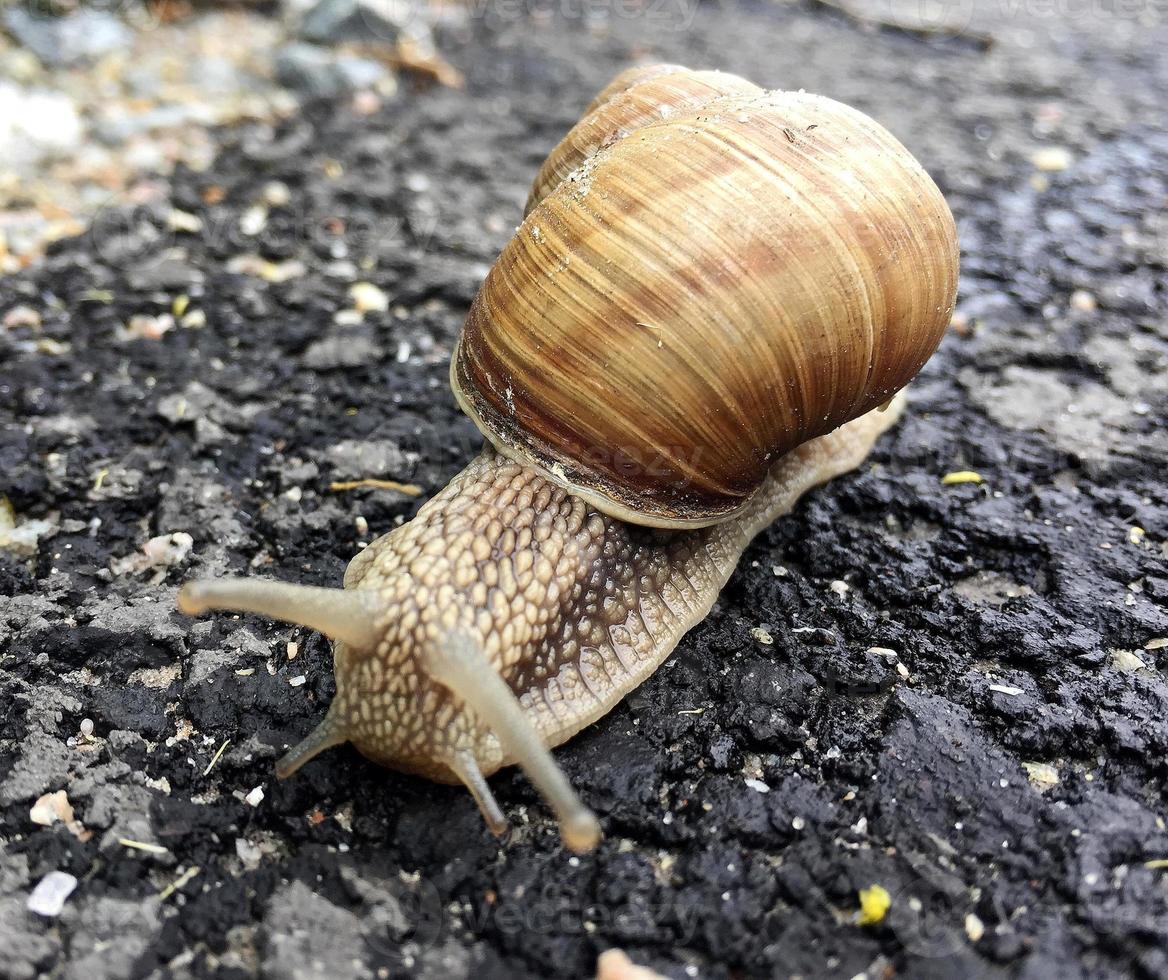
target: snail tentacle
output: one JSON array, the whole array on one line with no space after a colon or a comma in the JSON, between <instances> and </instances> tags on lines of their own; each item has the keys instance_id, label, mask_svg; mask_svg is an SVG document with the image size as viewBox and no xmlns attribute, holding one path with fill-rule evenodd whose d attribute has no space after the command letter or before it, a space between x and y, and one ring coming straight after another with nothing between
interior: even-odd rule
<instances>
[{"instance_id":1,"label":"snail tentacle","mask_svg":"<svg viewBox=\"0 0 1168 980\"><path fill-rule=\"evenodd\" d=\"M509 824L475 759L473 752L465 749L454 754L449 763L453 772L457 775L474 799L490 831L497 837L501 837L507 832Z\"/></svg>"},{"instance_id":2,"label":"snail tentacle","mask_svg":"<svg viewBox=\"0 0 1168 980\"><path fill-rule=\"evenodd\" d=\"M277 778L284 779L292 775L305 764L321 752L344 743L349 739L343 722L331 710L322 722L307 736L285 754L276 764Z\"/></svg>"},{"instance_id":3,"label":"snail tentacle","mask_svg":"<svg viewBox=\"0 0 1168 980\"><path fill-rule=\"evenodd\" d=\"M226 577L192 581L183 586L177 597L178 608L183 614L195 616L214 609L256 613L285 622L314 629L357 650L374 650L380 637L376 625L375 597L361 591L299 585L272 580Z\"/></svg>"},{"instance_id":4,"label":"snail tentacle","mask_svg":"<svg viewBox=\"0 0 1168 980\"><path fill-rule=\"evenodd\" d=\"M425 666L432 677L466 702L477 717L495 735L506 755L514 759L548 803L558 818L564 843L571 851L584 852L594 849L600 838L600 828L596 817L581 801L514 695L469 634L462 630L454 630L432 648Z\"/></svg>"}]
</instances>

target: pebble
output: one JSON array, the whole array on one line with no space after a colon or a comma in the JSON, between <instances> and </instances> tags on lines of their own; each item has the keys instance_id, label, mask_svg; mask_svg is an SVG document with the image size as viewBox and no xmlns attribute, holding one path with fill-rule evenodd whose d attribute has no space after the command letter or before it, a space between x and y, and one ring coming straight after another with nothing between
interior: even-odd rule
<instances>
[{"instance_id":1,"label":"pebble","mask_svg":"<svg viewBox=\"0 0 1168 980\"><path fill-rule=\"evenodd\" d=\"M367 282L359 282L353 284L349 289L349 294L355 309L361 312L386 312L389 308L389 297L384 291L374 284Z\"/></svg>"},{"instance_id":2,"label":"pebble","mask_svg":"<svg viewBox=\"0 0 1168 980\"><path fill-rule=\"evenodd\" d=\"M272 207L283 207L290 203L291 199L291 191L285 183L278 181L270 181L263 187L263 198L266 204Z\"/></svg>"},{"instance_id":3,"label":"pebble","mask_svg":"<svg viewBox=\"0 0 1168 980\"><path fill-rule=\"evenodd\" d=\"M171 231L198 234L202 232L204 226L201 218L196 215L173 208L167 215L167 226Z\"/></svg>"},{"instance_id":4,"label":"pebble","mask_svg":"<svg viewBox=\"0 0 1168 980\"><path fill-rule=\"evenodd\" d=\"M32 90L0 81L0 144L4 149L4 167L30 177L31 171L43 162L66 156L78 147L83 137L83 126L74 102L67 95Z\"/></svg>"},{"instance_id":5,"label":"pebble","mask_svg":"<svg viewBox=\"0 0 1168 980\"><path fill-rule=\"evenodd\" d=\"M977 915L970 913L965 916L964 925L967 936L971 942L976 943L982 939L985 933L985 928L984 924Z\"/></svg>"},{"instance_id":6,"label":"pebble","mask_svg":"<svg viewBox=\"0 0 1168 980\"><path fill-rule=\"evenodd\" d=\"M79 880L71 874L59 871L52 871L43 878L32 891L27 901L27 911L49 918L58 916L64 908L64 904L77 886Z\"/></svg>"},{"instance_id":7,"label":"pebble","mask_svg":"<svg viewBox=\"0 0 1168 980\"><path fill-rule=\"evenodd\" d=\"M773 637L767 630L761 627L756 627L751 630L751 634L756 641L764 645L773 645Z\"/></svg>"},{"instance_id":8,"label":"pebble","mask_svg":"<svg viewBox=\"0 0 1168 980\"><path fill-rule=\"evenodd\" d=\"M50 826L58 821L67 823L73 820L75 815L64 789L56 792L46 794L37 799L30 809L29 816L32 822L40 826Z\"/></svg>"},{"instance_id":9,"label":"pebble","mask_svg":"<svg viewBox=\"0 0 1168 980\"><path fill-rule=\"evenodd\" d=\"M1032 153L1031 162L1035 169L1044 172L1057 172L1065 170L1072 165L1072 157L1069 150L1063 147L1051 146L1042 148Z\"/></svg>"},{"instance_id":10,"label":"pebble","mask_svg":"<svg viewBox=\"0 0 1168 980\"><path fill-rule=\"evenodd\" d=\"M1145 662L1133 651L1122 649L1112 649L1111 654L1111 664L1117 671L1126 673L1147 668Z\"/></svg>"},{"instance_id":11,"label":"pebble","mask_svg":"<svg viewBox=\"0 0 1168 980\"><path fill-rule=\"evenodd\" d=\"M280 48L274 56L274 68L277 79L280 83L311 98L327 98L377 87L389 81L387 70L377 61L334 52L329 49L294 41Z\"/></svg>"},{"instance_id":12,"label":"pebble","mask_svg":"<svg viewBox=\"0 0 1168 980\"><path fill-rule=\"evenodd\" d=\"M244 236L253 237L258 235L265 229L268 219L268 209L262 205L256 205L244 211L239 220L239 229Z\"/></svg>"},{"instance_id":13,"label":"pebble","mask_svg":"<svg viewBox=\"0 0 1168 980\"><path fill-rule=\"evenodd\" d=\"M5 315L2 322L5 329L29 328L38 329L42 323L42 318L40 312L26 305L19 305L10 309Z\"/></svg>"},{"instance_id":14,"label":"pebble","mask_svg":"<svg viewBox=\"0 0 1168 980\"><path fill-rule=\"evenodd\" d=\"M414 37L428 36L428 25L421 19L420 6L411 3L389 4L375 0L320 0L301 17L298 33L303 39L320 44L331 44L348 41L378 41L396 43L405 32Z\"/></svg>"},{"instance_id":15,"label":"pebble","mask_svg":"<svg viewBox=\"0 0 1168 980\"><path fill-rule=\"evenodd\" d=\"M3 13L4 26L22 46L37 56L43 64L49 67L71 66L97 59L129 46L133 38L131 30L112 14L101 10L80 8L70 15L60 17L36 16L20 5L12 5Z\"/></svg>"},{"instance_id":16,"label":"pebble","mask_svg":"<svg viewBox=\"0 0 1168 980\"><path fill-rule=\"evenodd\" d=\"M1034 762L1023 762L1022 765L1026 772L1030 783L1042 793L1059 784L1060 778L1056 768L1048 763Z\"/></svg>"},{"instance_id":17,"label":"pebble","mask_svg":"<svg viewBox=\"0 0 1168 980\"><path fill-rule=\"evenodd\" d=\"M263 800L265 795L262 786L257 786L248 793L245 798L245 802L254 807L258 807Z\"/></svg>"}]
</instances>

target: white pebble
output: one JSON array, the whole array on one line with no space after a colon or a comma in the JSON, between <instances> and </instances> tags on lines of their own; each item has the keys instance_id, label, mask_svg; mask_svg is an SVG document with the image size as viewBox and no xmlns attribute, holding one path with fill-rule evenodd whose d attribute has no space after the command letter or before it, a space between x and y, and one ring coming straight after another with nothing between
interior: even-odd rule
<instances>
[{"instance_id":1,"label":"white pebble","mask_svg":"<svg viewBox=\"0 0 1168 980\"><path fill-rule=\"evenodd\" d=\"M976 943L985 935L985 928L984 924L977 915L970 913L965 916L965 930L970 941Z\"/></svg>"},{"instance_id":2,"label":"white pebble","mask_svg":"<svg viewBox=\"0 0 1168 980\"><path fill-rule=\"evenodd\" d=\"M833 580L829 586L830 590L834 592L841 597L844 597L848 592L850 588L848 584L841 580Z\"/></svg>"},{"instance_id":3,"label":"white pebble","mask_svg":"<svg viewBox=\"0 0 1168 980\"><path fill-rule=\"evenodd\" d=\"M36 914L48 917L56 917L63 909L65 902L78 885L77 877L65 872L52 871L41 880L30 894L27 903L27 909Z\"/></svg>"},{"instance_id":4,"label":"white pebble","mask_svg":"<svg viewBox=\"0 0 1168 980\"><path fill-rule=\"evenodd\" d=\"M745 779L745 784L750 788L761 794L765 794L770 792L770 786L761 780L750 778Z\"/></svg>"},{"instance_id":5,"label":"white pebble","mask_svg":"<svg viewBox=\"0 0 1168 980\"><path fill-rule=\"evenodd\" d=\"M94 722L88 718L84 718L80 724L80 733L85 736L88 737L92 736L94 729Z\"/></svg>"},{"instance_id":6,"label":"white pebble","mask_svg":"<svg viewBox=\"0 0 1168 980\"><path fill-rule=\"evenodd\" d=\"M246 795L245 800L251 807L258 807L264 798L264 792L262 786L257 786Z\"/></svg>"},{"instance_id":7,"label":"white pebble","mask_svg":"<svg viewBox=\"0 0 1168 980\"><path fill-rule=\"evenodd\" d=\"M295 687L303 686L306 682L306 675L299 675L290 679L289 682L290 686Z\"/></svg>"}]
</instances>

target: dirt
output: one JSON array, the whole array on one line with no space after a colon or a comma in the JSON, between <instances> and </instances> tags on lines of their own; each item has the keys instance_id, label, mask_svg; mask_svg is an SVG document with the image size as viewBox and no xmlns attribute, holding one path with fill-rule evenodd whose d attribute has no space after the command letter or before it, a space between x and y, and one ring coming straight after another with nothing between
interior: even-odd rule
<instances>
[{"instance_id":1,"label":"dirt","mask_svg":"<svg viewBox=\"0 0 1168 980\"><path fill-rule=\"evenodd\" d=\"M174 173L167 203L99 214L87 234L56 243L41 263L3 282L0 316L29 307L0 331L0 487L35 546L0 552L0 925L3 977L247 976L586 977L612 945L671 977L1168 977L1168 642L1168 448L1167 137L1163 116L1168 34L1157 6L947 5L993 43L890 29L827 8L741 2L687 7L525 9L493 4L443 35L443 52L468 78L464 92L407 87L376 112L325 102L284 123L222 129L210 169ZM279 784L272 761L316 723L333 691L329 650L320 636L247 617L185 621L172 608L183 579L231 570L334 586L358 544L406 519L475 453L479 438L446 389L447 356L479 281L517 223L535 167L605 80L636 57L727 68L770 86L802 87L854 103L893 129L934 175L958 217L964 257L957 327L914 385L909 415L862 470L817 492L754 543L715 609L650 681L556 754L606 830L599 852L578 858L563 852L546 808L517 772L491 781L515 831L498 844L463 791L388 772L341 748ZM29 891L54 869L80 880L56 919L26 912ZM379 285L390 308L334 320L358 280ZM29 815L41 795L64 789L76 817L41 827ZM420 484L423 497L329 486L365 475ZM859 891L877 883L892 900L879 923L858 924ZM983 481L943 485L943 475L964 469Z\"/></svg>"}]
</instances>

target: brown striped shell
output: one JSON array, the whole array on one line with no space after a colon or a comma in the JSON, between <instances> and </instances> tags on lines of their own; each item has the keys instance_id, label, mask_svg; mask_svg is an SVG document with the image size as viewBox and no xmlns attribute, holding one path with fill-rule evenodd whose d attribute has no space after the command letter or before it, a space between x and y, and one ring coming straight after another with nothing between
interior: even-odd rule
<instances>
[{"instance_id":1,"label":"brown striped shell","mask_svg":"<svg viewBox=\"0 0 1168 980\"><path fill-rule=\"evenodd\" d=\"M953 218L938 188L906 149L868 116L830 99L798 92L716 93L717 85L750 86L734 76L664 70L616 86L552 153L575 161L551 191L537 194L529 214L488 275L468 315L450 370L458 402L502 453L527 463L615 517L650 526L681 527L715 524L745 507L778 457L887 401L914 376L939 343L951 316L959 267ZM685 101L700 88L712 93L704 104L649 110L666 86ZM605 137L596 115L623 120Z\"/></svg>"},{"instance_id":2,"label":"brown striped shell","mask_svg":"<svg viewBox=\"0 0 1168 980\"><path fill-rule=\"evenodd\" d=\"M597 151L635 130L689 109L696 109L720 97L731 95L760 95L765 90L735 75L714 71L692 71L675 65L650 65L628 70L620 75L597 96L583 117L551 152L534 179L525 210L526 215L567 177Z\"/></svg>"}]
</instances>

